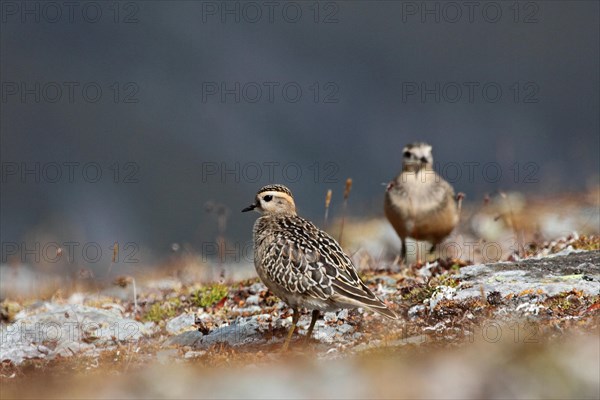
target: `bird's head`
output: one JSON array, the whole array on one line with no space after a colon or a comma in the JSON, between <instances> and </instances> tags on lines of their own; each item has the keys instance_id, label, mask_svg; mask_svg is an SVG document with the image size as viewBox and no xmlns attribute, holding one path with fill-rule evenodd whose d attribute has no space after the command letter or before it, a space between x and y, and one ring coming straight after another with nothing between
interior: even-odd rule
<instances>
[{"instance_id":1,"label":"bird's head","mask_svg":"<svg viewBox=\"0 0 600 400\"><path fill-rule=\"evenodd\" d=\"M423 142L417 142L406 145L403 150L403 171L417 171L423 168L432 168L433 163L432 152L432 146Z\"/></svg>"},{"instance_id":2,"label":"bird's head","mask_svg":"<svg viewBox=\"0 0 600 400\"><path fill-rule=\"evenodd\" d=\"M256 195L254 203L242 210L244 212L255 210L264 214L279 214L296 215L296 209L293 197L291 192L286 186L275 184L277 185L268 185L261 188Z\"/></svg>"}]
</instances>

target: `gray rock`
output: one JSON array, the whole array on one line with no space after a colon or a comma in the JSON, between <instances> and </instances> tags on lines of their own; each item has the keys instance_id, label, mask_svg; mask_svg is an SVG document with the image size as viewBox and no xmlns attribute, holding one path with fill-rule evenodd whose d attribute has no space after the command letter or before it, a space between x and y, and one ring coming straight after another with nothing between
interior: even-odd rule
<instances>
[{"instance_id":1,"label":"gray rock","mask_svg":"<svg viewBox=\"0 0 600 400\"><path fill-rule=\"evenodd\" d=\"M205 349L217 343L225 343L231 346L238 346L243 344L265 342L262 336L259 328L259 324L255 317L239 318L231 325L220 327L215 329L207 335L203 335L201 332L195 331L186 332L168 339L165 343L165 345L190 346L196 349Z\"/></svg>"},{"instance_id":2,"label":"gray rock","mask_svg":"<svg viewBox=\"0 0 600 400\"><path fill-rule=\"evenodd\" d=\"M598 295L600 291L600 251L570 251L568 256L564 255L555 255L538 259L526 259L516 262L504 262L485 265L473 265L461 268L459 277L462 282L457 288L454 298L460 300L472 297L480 297L482 289L485 294L496 291L503 296L510 294L517 294L527 290L539 291L545 295L552 296L565 291L578 290L590 295Z\"/></svg>"},{"instance_id":3,"label":"gray rock","mask_svg":"<svg viewBox=\"0 0 600 400\"><path fill-rule=\"evenodd\" d=\"M54 350L53 350L48 358L52 359L57 356L64 357L68 357L84 352L96 350L96 347L92 344L85 343L74 341L63 341L58 344Z\"/></svg>"},{"instance_id":4,"label":"gray rock","mask_svg":"<svg viewBox=\"0 0 600 400\"><path fill-rule=\"evenodd\" d=\"M175 336L171 337L165 341L164 345L167 346L175 345L178 346L187 346L194 347L199 340L204 336L201 332L196 330L192 331L188 331Z\"/></svg>"},{"instance_id":5,"label":"gray rock","mask_svg":"<svg viewBox=\"0 0 600 400\"><path fill-rule=\"evenodd\" d=\"M236 346L253 342L257 342L264 341L260 335L258 322L253 318L248 318L244 319L240 318L231 325L216 329L206 336L201 339L200 343L196 343L196 347L204 348L210 346L215 343L226 343L232 346Z\"/></svg>"},{"instance_id":6,"label":"gray rock","mask_svg":"<svg viewBox=\"0 0 600 400\"><path fill-rule=\"evenodd\" d=\"M160 329L159 325L152 321L148 321L143 324L144 325L144 329L147 335L150 336L160 331Z\"/></svg>"},{"instance_id":7,"label":"gray rock","mask_svg":"<svg viewBox=\"0 0 600 400\"><path fill-rule=\"evenodd\" d=\"M336 321L339 319L347 319L349 314L347 309L343 309L336 312L325 312L323 315L323 319L325 322L329 322Z\"/></svg>"},{"instance_id":8,"label":"gray rock","mask_svg":"<svg viewBox=\"0 0 600 400\"><path fill-rule=\"evenodd\" d=\"M326 343L331 343L341 341L347 341L352 339L354 335L350 335L356 330L352 325L346 323L339 325L336 324L330 325L325 324L324 321L319 320L316 324L313 333L313 338Z\"/></svg>"},{"instance_id":9,"label":"gray rock","mask_svg":"<svg viewBox=\"0 0 600 400\"><path fill-rule=\"evenodd\" d=\"M191 313L185 313L173 318L167 322L165 328L168 333L172 335L178 334L184 331L191 330L195 329L194 325L195 321L195 315Z\"/></svg>"},{"instance_id":10,"label":"gray rock","mask_svg":"<svg viewBox=\"0 0 600 400\"><path fill-rule=\"evenodd\" d=\"M75 304L71 305L67 304L41 303L32 308L21 311L13 324L0 326L0 361L9 361L15 364L21 364L25 359L36 358L53 358L57 356L66 357L83 352L87 352L116 342L135 341L148 334L146 327L142 324L130 319L124 318L118 308L107 310ZM42 344L52 343L48 348Z\"/></svg>"}]
</instances>

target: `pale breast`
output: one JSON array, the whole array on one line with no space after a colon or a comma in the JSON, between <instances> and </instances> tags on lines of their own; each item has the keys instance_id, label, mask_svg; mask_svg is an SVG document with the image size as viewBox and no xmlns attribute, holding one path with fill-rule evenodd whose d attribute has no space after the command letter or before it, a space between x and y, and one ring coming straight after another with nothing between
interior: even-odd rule
<instances>
[{"instance_id":1,"label":"pale breast","mask_svg":"<svg viewBox=\"0 0 600 400\"><path fill-rule=\"evenodd\" d=\"M404 172L397 177L386 193L385 208L385 214L400 236L409 236L419 240L425 240L437 242L450 233L458 221L458 215L452 187L432 170L416 172Z\"/></svg>"}]
</instances>

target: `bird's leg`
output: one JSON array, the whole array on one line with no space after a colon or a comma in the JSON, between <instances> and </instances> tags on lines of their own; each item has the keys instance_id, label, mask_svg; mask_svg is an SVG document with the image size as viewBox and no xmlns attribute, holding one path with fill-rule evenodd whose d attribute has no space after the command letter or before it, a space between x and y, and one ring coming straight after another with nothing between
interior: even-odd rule
<instances>
[{"instance_id":1,"label":"bird's leg","mask_svg":"<svg viewBox=\"0 0 600 400\"><path fill-rule=\"evenodd\" d=\"M401 257L401 262L403 265L406 261L407 263L406 254L407 253L406 246L406 242L405 238L401 238L401 252L400 259Z\"/></svg>"},{"instance_id":2,"label":"bird's leg","mask_svg":"<svg viewBox=\"0 0 600 400\"><path fill-rule=\"evenodd\" d=\"M437 258L435 253L438 246L438 245L434 243L431 247L429 251L430 259L433 254L433 260L436 260Z\"/></svg>"},{"instance_id":3,"label":"bird's leg","mask_svg":"<svg viewBox=\"0 0 600 400\"><path fill-rule=\"evenodd\" d=\"M282 351L284 351L285 352L288 348L290 342L294 331L295 331L296 326L300 316L300 314L298 310L294 308L293 311L292 321L292 325L289 332L287 337L284 343Z\"/></svg>"},{"instance_id":4,"label":"bird's leg","mask_svg":"<svg viewBox=\"0 0 600 400\"><path fill-rule=\"evenodd\" d=\"M320 313L319 310L313 310L312 312L312 316L311 323L310 323L306 337L306 340L309 340L311 338L313 330Z\"/></svg>"},{"instance_id":5,"label":"bird's leg","mask_svg":"<svg viewBox=\"0 0 600 400\"><path fill-rule=\"evenodd\" d=\"M430 259L432 263L434 261L437 259L435 252L437 247L437 244L432 244L431 248L429 249L428 254L426 257L429 261Z\"/></svg>"}]
</instances>

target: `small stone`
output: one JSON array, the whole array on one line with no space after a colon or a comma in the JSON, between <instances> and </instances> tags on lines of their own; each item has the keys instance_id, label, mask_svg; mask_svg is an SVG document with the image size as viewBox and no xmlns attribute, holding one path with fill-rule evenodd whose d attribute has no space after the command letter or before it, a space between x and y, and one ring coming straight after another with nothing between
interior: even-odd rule
<instances>
[{"instance_id":1,"label":"small stone","mask_svg":"<svg viewBox=\"0 0 600 400\"><path fill-rule=\"evenodd\" d=\"M184 354L184 358L186 359L190 359L197 358L201 357L207 354L207 352L203 350L199 350L201 351L188 351Z\"/></svg>"},{"instance_id":2,"label":"small stone","mask_svg":"<svg viewBox=\"0 0 600 400\"><path fill-rule=\"evenodd\" d=\"M249 314L250 315L258 313L262 311L262 307L256 305L252 305L247 307L241 307L234 310L240 313L240 314L245 313Z\"/></svg>"},{"instance_id":3,"label":"small stone","mask_svg":"<svg viewBox=\"0 0 600 400\"><path fill-rule=\"evenodd\" d=\"M352 325L345 323L337 327L337 331L343 335L354 331L354 327Z\"/></svg>"},{"instance_id":4,"label":"small stone","mask_svg":"<svg viewBox=\"0 0 600 400\"><path fill-rule=\"evenodd\" d=\"M253 284L248 287L248 292L253 294L257 294L266 289L265 285L259 282Z\"/></svg>"},{"instance_id":5,"label":"small stone","mask_svg":"<svg viewBox=\"0 0 600 400\"><path fill-rule=\"evenodd\" d=\"M323 318L325 322L330 322L337 321L338 317L337 313L335 312L326 312L325 314L324 312Z\"/></svg>"},{"instance_id":6,"label":"small stone","mask_svg":"<svg viewBox=\"0 0 600 400\"><path fill-rule=\"evenodd\" d=\"M397 282L396 281L396 280L390 277L385 275L380 275L382 276L377 276L377 279L381 280L384 285L389 286L395 287Z\"/></svg>"},{"instance_id":7,"label":"small stone","mask_svg":"<svg viewBox=\"0 0 600 400\"><path fill-rule=\"evenodd\" d=\"M418 304L413 306L408 310L408 315L410 319L414 319L418 317L425 312L426 308L426 306L422 304Z\"/></svg>"},{"instance_id":8,"label":"small stone","mask_svg":"<svg viewBox=\"0 0 600 400\"><path fill-rule=\"evenodd\" d=\"M156 323L152 321L148 321L143 324L145 331L146 329L147 334L151 336L158 332L160 329L160 327Z\"/></svg>"}]
</instances>

